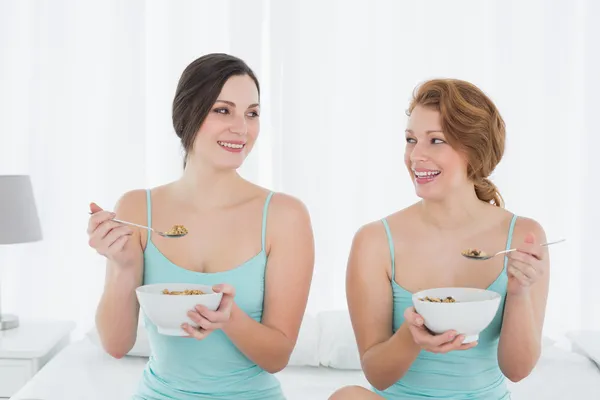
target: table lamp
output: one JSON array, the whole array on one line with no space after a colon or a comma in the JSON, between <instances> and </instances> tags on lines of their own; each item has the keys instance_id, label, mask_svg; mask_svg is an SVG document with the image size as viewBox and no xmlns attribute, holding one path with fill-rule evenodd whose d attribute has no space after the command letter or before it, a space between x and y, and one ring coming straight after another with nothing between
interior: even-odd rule
<instances>
[{"instance_id":1,"label":"table lamp","mask_svg":"<svg viewBox=\"0 0 600 400\"><path fill-rule=\"evenodd\" d=\"M0 175L0 245L15 244L25 243L38 241L42 239L42 235L40 223L37 212L30 177L27 175ZM2 314L1 303L1 289L0 292L0 331L17 328L19 325L19 318L15 315Z\"/></svg>"}]
</instances>

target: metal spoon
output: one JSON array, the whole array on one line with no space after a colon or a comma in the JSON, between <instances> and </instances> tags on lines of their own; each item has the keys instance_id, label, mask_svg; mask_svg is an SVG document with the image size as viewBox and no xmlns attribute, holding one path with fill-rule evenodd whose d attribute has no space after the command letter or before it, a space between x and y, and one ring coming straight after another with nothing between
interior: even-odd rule
<instances>
[{"instance_id":1,"label":"metal spoon","mask_svg":"<svg viewBox=\"0 0 600 400\"><path fill-rule=\"evenodd\" d=\"M117 219L112 219L112 221L124 224L150 230L155 233L163 237L170 238L177 238L185 236L188 233L178 234L170 234L166 232L159 231L147 226L140 225L130 222Z\"/></svg>"},{"instance_id":2,"label":"metal spoon","mask_svg":"<svg viewBox=\"0 0 600 400\"><path fill-rule=\"evenodd\" d=\"M500 251L492 255L487 255L486 253L482 252L481 251L479 255L475 255L469 254L469 251L464 252L466 251L461 252L462 255L467 258L477 260L487 260L492 258L501 254L509 253L518 250L516 249L508 249L510 250L506 250ZM565 241L567 239L562 239L555 241L542 244L539 245L541 246L547 246Z\"/></svg>"}]
</instances>

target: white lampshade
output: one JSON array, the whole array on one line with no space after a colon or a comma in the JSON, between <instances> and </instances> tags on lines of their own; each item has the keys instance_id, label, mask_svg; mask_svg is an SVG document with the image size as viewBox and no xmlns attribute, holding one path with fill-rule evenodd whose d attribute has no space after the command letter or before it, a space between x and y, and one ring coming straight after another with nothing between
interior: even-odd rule
<instances>
[{"instance_id":1,"label":"white lampshade","mask_svg":"<svg viewBox=\"0 0 600 400\"><path fill-rule=\"evenodd\" d=\"M0 245L5 244L12 244L34 242L42 239L42 233L29 175L0 175Z\"/></svg>"}]
</instances>

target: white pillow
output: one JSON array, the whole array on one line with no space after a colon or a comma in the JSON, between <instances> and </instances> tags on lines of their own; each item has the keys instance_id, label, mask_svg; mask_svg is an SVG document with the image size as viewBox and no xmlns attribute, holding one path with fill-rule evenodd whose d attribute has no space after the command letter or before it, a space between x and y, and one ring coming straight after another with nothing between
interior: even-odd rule
<instances>
[{"instance_id":1,"label":"white pillow","mask_svg":"<svg viewBox=\"0 0 600 400\"><path fill-rule=\"evenodd\" d=\"M319 359L321 365L337 369L348 370L361 370L360 358L349 314L347 310L334 310L319 313L318 318L320 330ZM542 343L543 348L554 345L556 341L544 336Z\"/></svg>"},{"instance_id":2,"label":"white pillow","mask_svg":"<svg viewBox=\"0 0 600 400\"><path fill-rule=\"evenodd\" d=\"M578 353L590 359L600 368L600 331L582 330L578 331L571 331L566 334L567 338L572 342L574 352Z\"/></svg>"},{"instance_id":3,"label":"white pillow","mask_svg":"<svg viewBox=\"0 0 600 400\"><path fill-rule=\"evenodd\" d=\"M553 339L550 338L546 336L542 336L542 348L544 348L555 345L557 342Z\"/></svg>"},{"instance_id":4,"label":"white pillow","mask_svg":"<svg viewBox=\"0 0 600 400\"><path fill-rule=\"evenodd\" d=\"M290 357L288 366L319 366L319 352L318 348L319 344L319 328L317 318L309 314L305 314L300 329L296 345Z\"/></svg>"},{"instance_id":5,"label":"white pillow","mask_svg":"<svg viewBox=\"0 0 600 400\"><path fill-rule=\"evenodd\" d=\"M333 310L331 311L325 311L318 314L318 321L320 330L319 359L321 365L332 368L346 370L361 370L360 358L348 311L342 310Z\"/></svg>"},{"instance_id":6,"label":"white pillow","mask_svg":"<svg viewBox=\"0 0 600 400\"><path fill-rule=\"evenodd\" d=\"M301 325L296 345L290 357L289 366L319 366L319 360L318 347L319 343L317 319L314 316L306 314ZM136 341L133 347L127 354L128 356L149 357L151 353L147 332L144 326L143 318L140 314ZM101 348L102 347L97 329L95 327L86 335L92 342Z\"/></svg>"}]
</instances>

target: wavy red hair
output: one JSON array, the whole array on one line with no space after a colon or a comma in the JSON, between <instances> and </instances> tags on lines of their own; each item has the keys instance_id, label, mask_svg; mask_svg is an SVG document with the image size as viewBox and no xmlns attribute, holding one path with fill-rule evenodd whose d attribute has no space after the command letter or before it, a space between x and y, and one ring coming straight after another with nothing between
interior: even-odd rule
<instances>
[{"instance_id":1,"label":"wavy red hair","mask_svg":"<svg viewBox=\"0 0 600 400\"><path fill-rule=\"evenodd\" d=\"M468 82L455 79L434 79L425 82L415 89L407 114L409 116L417 105L438 111L441 116L441 123L444 135L451 146L464 155L467 161L467 176L474 183L476 195L480 200L504 208L504 201L496 186L489 177L503 157L505 146L505 123L496 106L486 94L476 86Z\"/></svg>"}]
</instances>

